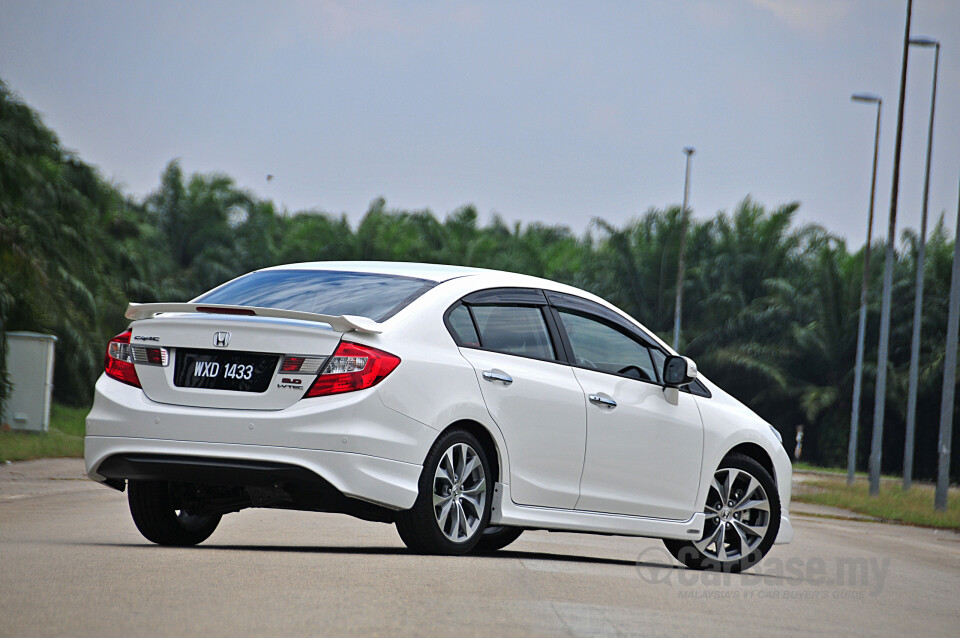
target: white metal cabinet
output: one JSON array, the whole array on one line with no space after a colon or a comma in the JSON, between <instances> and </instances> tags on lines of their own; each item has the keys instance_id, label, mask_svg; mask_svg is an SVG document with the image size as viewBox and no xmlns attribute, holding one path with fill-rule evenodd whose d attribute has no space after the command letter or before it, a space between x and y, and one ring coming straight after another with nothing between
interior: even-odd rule
<instances>
[{"instance_id":1,"label":"white metal cabinet","mask_svg":"<svg viewBox=\"0 0 960 638\"><path fill-rule=\"evenodd\" d=\"M4 405L4 414L0 416L0 422L14 430L44 432L48 430L53 380L54 352L57 336L30 332L10 332L6 334L7 347L6 366L8 377L13 385L11 393Z\"/></svg>"}]
</instances>

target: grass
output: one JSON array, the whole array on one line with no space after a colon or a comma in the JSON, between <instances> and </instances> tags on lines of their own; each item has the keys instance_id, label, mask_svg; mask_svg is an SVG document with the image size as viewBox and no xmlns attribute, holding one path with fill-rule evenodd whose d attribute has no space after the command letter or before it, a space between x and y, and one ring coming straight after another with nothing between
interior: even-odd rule
<instances>
[{"instance_id":1,"label":"grass","mask_svg":"<svg viewBox=\"0 0 960 638\"><path fill-rule=\"evenodd\" d=\"M799 461L794 461L793 466L794 470L822 472L833 474L845 474L845 470L841 468L816 466L811 464Z\"/></svg>"},{"instance_id":2,"label":"grass","mask_svg":"<svg viewBox=\"0 0 960 638\"><path fill-rule=\"evenodd\" d=\"M794 471L803 471L821 473L846 477L847 473L846 468L831 467L823 466L818 466L803 462L798 461L793 463L793 467ZM901 476L893 475L881 474L881 480L887 480L902 481ZM862 471L858 471L854 473L856 478L868 478L868 472Z\"/></svg>"},{"instance_id":3,"label":"grass","mask_svg":"<svg viewBox=\"0 0 960 638\"><path fill-rule=\"evenodd\" d=\"M801 502L841 508L888 521L920 526L955 530L960 531L960 488L950 488L948 495L948 506L945 512L934 511L934 486L928 483L914 483L911 489L905 493L899 483L882 484L879 496L870 497L867 480L856 480L852 487L846 484L844 475L840 473L836 478L819 476L802 482L795 487L793 499Z\"/></svg>"},{"instance_id":4,"label":"grass","mask_svg":"<svg viewBox=\"0 0 960 638\"><path fill-rule=\"evenodd\" d=\"M60 457L81 457L83 453L83 439L85 432L85 417L91 408L87 407L76 408L54 403L51 409L49 429L47 433L0 431L0 462L30 460L30 459Z\"/></svg>"}]
</instances>

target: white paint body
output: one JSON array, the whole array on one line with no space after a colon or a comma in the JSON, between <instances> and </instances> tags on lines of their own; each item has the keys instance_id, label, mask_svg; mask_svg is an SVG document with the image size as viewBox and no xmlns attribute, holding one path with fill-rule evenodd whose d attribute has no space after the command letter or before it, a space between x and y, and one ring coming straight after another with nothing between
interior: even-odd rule
<instances>
[{"instance_id":1,"label":"white paint body","mask_svg":"<svg viewBox=\"0 0 960 638\"><path fill-rule=\"evenodd\" d=\"M215 330L231 332L230 350L330 356L341 339L378 348L401 358L401 364L377 386L355 392L304 399L295 391L274 387L261 394L173 387L171 367L136 366L144 391L102 375L87 425L85 457L88 476L103 482L96 469L109 455L137 453L269 461L298 465L319 475L347 496L399 510L413 507L424 459L439 434L456 422L471 421L486 429L494 442L499 468L490 524L669 538L700 539L707 488L720 461L734 447L747 442L760 447L771 461L783 510L778 542L789 542L793 534L789 519L791 463L768 423L702 376L697 377L713 394L709 399L648 383L564 364L457 346L444 324L443 313L465 295L490 288L523 287L567 293L598 303L622 316L669 354L672 349L621 310L587 292L547 280L498 271L429 265L364 262L328 262L277 267L399 274L437 281L436 285L392 317L378 324L379 333L356 331L342 333L315 322L287 318L175 313L133 321L132 334L154 336L175 355L176 348L206 346ZM484 381L481 371L493 369L508 373L515 381L509 385ZM597 392L616 399L617 408L594 405L585 398Z\"/></svg>"}]
</instances>

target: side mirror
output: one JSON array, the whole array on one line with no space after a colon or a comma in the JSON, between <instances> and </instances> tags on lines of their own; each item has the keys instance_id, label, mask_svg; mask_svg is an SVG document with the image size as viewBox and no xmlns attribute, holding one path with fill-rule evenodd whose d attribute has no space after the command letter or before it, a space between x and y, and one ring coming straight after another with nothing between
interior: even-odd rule
<instances>
[{"instance_id":1,"label":"side mirror","mask_svg":"<svg viewBox=\"0 0 960 638\"><path fill-rule=\"evenodd\" d=\"M663 377L665 385L669 387L681 387L692 383L697 377L697 367L694 361L689 358L680 356L668 356L664 362Z\"/></svg>"}]
</instances>

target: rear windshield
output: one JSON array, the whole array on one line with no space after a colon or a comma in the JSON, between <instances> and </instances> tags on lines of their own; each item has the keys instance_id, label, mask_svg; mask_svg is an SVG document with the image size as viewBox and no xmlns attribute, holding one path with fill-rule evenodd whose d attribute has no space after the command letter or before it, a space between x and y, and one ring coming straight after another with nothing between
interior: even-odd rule
<instances>
[{"instance_id":1,"label":"rear windshield","mask_svg":"<svg viewBox=\"0 0 960 638\"><path fill-rule=\"evenodd\" d=\"M334 315L355 315L382 321L392 316L419 296L434 286L434 282L416 278L382 274L333 271L296 270L254 271L200 297L194 301L215 304L253 306Z\"/></svg>"}]
</instances>

